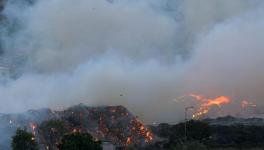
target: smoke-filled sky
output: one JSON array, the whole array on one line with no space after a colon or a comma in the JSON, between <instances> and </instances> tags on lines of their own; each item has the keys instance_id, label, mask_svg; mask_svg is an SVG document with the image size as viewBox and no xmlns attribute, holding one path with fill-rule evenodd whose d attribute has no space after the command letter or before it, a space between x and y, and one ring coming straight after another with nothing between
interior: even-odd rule
<instances>
[{"instance_id":1,"label":"smoke-filled sky","mask_svg":"<svg viewBox=\"0 0 264 150\"><path fill-rule=\"evenodd\" d=\"M32 108L51 107L57 109L75 104L82 103L89 105L123 105L146 122L156 122L166 121L171 122L180 121L183 117L184 107L193 104L188 101L176 101L177 97L191 93L196 93L211 97L225 95L231 98L234 105L244 99L250 100L260 106L264 104L264 71L261 67L264 63L264 1L260 0L143 0L33 0L9 0L6 4L3 14L1 26L1 41L3 52L1 62L9 64L15 77L0 86L1 112L20 112ZM229 107L230 111L235 108Z\"/></svg>"}]
</instances>

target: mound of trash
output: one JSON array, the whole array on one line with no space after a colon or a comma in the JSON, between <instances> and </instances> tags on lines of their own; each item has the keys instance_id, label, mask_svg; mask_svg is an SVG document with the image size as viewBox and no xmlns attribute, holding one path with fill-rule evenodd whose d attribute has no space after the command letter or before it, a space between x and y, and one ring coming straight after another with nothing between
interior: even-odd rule
<instances>
[{"instance_id":1,"label":"mound of trash","mask_svg":"<svg viewBox=\"0 0 264 150\"><path fill-rule=\"evenodd\" d=\"M95 140L108 141L119 147L130 145L143 146L148 143L153 139L153 135L143 124L139 119L131 114L125 107L121 106L112 106L90 107L80 104L61 111L53 111L49 109L30 110L24 113L18 114L0 114L0 134L5 136L5 138L0 138L0 147L3 147L9 150L12 135L14 135L16 128L25 128L30 131L34 134L36 139L41 146L42 147L52 146L56 146L56 145L62 134L58 134L55 127L44 125L42 124L51 121L59 121L63 123L61 128L65 128L64 132L68 133L75 132L88 132L93 136ZM52 138L57 140L50 141L51 135L53 136Z\"/></svg>"}]
</instances>

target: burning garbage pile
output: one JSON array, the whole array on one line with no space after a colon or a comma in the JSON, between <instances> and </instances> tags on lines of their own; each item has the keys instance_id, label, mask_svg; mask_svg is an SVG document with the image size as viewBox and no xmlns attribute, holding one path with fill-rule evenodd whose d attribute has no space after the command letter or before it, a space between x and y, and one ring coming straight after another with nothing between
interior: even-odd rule
<instances>
[{"instance_id":1,"label":"burning garbage pile","mask_svg":"<svg viewBox=\"0 0 264 150\"><path fill-rule=\"evenodd\" d=\"M131 145L139 146L143 146L150 142L153 138L153 134L147 129L139 119L131 114L125 107L121 106L92 107L88 107L81 104L80 105L74 106L62 111L52 111L48 109L44 109L40 111L36 110L29 111L26 113L18 115L4 115L0 116L0 120L6 128L11 129L13 131L9 134L10 138L14 132L16 128L21 127L19 128L27 127L29 131L31 131L35 137L40 146L41 144L42 149L54 149L59 142L61 138L65 133L80 132L88 132L93 136L95 140L103 140L111 141L115 145L121 147ZM0 145L1 147L1 140Z\"/></svg>"},{"instance_id":2,"label":"burning garbage pile","mask_svg":"<svg viewBox=\"0 0 264 150\"><path fill-rule=\"evenodd\" d=\"M77 105L79 106L72 107L64 111L58 112L61 117L61 119L68 123L70 128L71 128L72 132L89 132L95 139L102 140L110 140L114 144L118 146L126 146L131 144L136 145L143 145L151 141L153 137L151 132L147 129L144 126L138 119L138 118L133 116L125 107L121 106L94 107L87 107L83 105Z\"/></svg>"}]
</instances>

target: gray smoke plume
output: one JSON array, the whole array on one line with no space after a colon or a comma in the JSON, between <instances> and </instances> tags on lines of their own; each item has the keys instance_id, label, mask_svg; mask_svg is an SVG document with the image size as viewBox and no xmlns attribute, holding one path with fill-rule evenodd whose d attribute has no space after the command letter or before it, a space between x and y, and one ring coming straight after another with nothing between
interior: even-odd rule
<instances>
[{"instance_id":1,"label":"gray smoke plume","mask_svg":"<svg viewBox=\"0 0 264 150\"><path fill-rule=\"evenodd\" d=\"M179 102L175 98L190 93L197 93L212 97L223 95L231 96L233 103L239 103L243 99L248 99L262 106L264 81L261 66L264 62L263 42L264 34L262 29L264 21L263 1L259 0L200 0L107 0L45 0L29 1L9 0L2 13L4 17L1 32L1 41L3 52L1 56L2 62L12 68L12 78L0 86L1 112L17 112L32 108L51 107L57 109L74 104L83 103L90 105L124 105L146 122L156 121L160 122L165 121L172 122L179 121L183 118L184 106L193 105L187 101Z\"/></svg>"}]
</instances>

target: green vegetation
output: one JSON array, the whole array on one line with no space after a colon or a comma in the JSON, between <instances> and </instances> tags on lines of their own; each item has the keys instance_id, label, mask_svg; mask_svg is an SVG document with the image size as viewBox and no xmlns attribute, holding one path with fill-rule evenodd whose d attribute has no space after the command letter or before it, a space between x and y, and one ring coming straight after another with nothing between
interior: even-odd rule
<instances>
[{"instance_id":1,"label":"green vegetation","mask_svg":"<svg viewBox=\"0 0 264 150\"><path fill-rule=\"evenodd\" d=\"M189 121L188 121L186 125L187 127L187 138L188 140L203 141L208 139L210 135L210 128L208 124L204 122L200 121L196 121L193 120ZM185 127L184 123L180 123L178 124L171 127L173 128L170 128L169 133L173 132L175 134L170 134L169 137L171 140L178 139L183 139L185 134Z\"/></svg>"},{"instance_id":2,"label":"green vegetation","mask_svg":"<svg viewBox=\"0 0 264 150\"><path fill-rule=\"evenodd\" d=\"M181 143L180 145L180 143L171 148L170 150L206 150L208 149L206 145L203 144L198 141L190 141L186 143Z\"/></svg>"},{"instance_id":3,"label":"green vegetation","mask_svg":"<svg viewBox=\"0 0 264 150\"><path fill-rule=\"evenodd\" d=\"M40 134L43 138L41 138L46 140L44 141L41 142L44 143L49 147L53 149L55 149L65 133L69 132L69 129L66 128L66 124L63 121L59 120L49 120L51 121L46 121L41 124L40 125L38 129Z\"/></svg>"},{"instance_id":4,"label":"green vegetation","mask_svg":"<svg viewBox=\"0 0 264 150\"><path fill-rule=\"evenodd\" d=\"M243 148L260 147L264 147L264 126L257 126L247 125L236 124L238 125L224 126L216 125L211 127L212 137L208 144L214 147L232 147Z\"/></svg>"},{"instance_id":5,"label":"green vegetation","mask_svg":"<svg viewBox=\"0 0 264 150\"><path fill-rule=\"evenodd\" d=\"M166 123L161 124L156 127L149 127L154 133L163 139L154 143L153 143L145 148L145 150L168 150L195 149L199 150L208 149L258 149L264 149L264 126L235 124L233 125L210 125L203 121L196 121L192 120L187 122L187 143L185 140L185 130L184 123L180 123L175 125L164 124Z\"/></svg>"},{"instance_id":6,"label":"green vegetation","mask_svg":"<svg viewBox=\"0 0 264 150\"><path fill-rule=\"evenodd\" d=\"M71 133L72 131L67 128L67 124L65 122L58 120L49 120L51 121L46 121L41 124L38 128L39 136L40 143L45 143L45 146L49 147L50 149L69 150L102 150L101 145L101 143L97 141L94 141L92 136L90 134L86 133L78 133L80 132ZM38 146L33 135L19 128L18 128L16 132L16 134L13 138L12 145L11 145L13 150L38 150Z\"/></svg>"},{"instance_id":7,"label":"green vegetation","mask_svg":"<svg viewBox=\"0 0 264 150\"><path fill-rule=\"evenodd\" d=\"M12 150L38 150L38 146L33 135L34 134L29 133L25 130L23 130L19 128L18 128L16 132L15 136L12 137L12 146L11 144Z\"/></svg>"},{"instance_id":8,"label":"green vegetation","mask_svg":"<svg viewBox=\"0 0 264 150\"><path fill-rule=\"evenodd\" d=\"M94 141L91 135L87 133L83 133L75 132L77 133L68 134L64 135L62 139L61 144L57 147L61 150L102 150L100 142Z\"/></svg>"}]
</instances>

